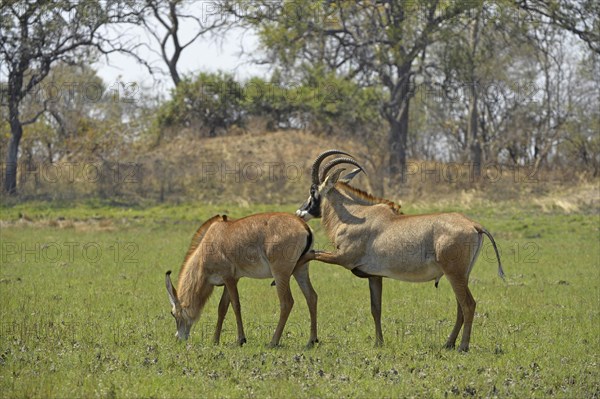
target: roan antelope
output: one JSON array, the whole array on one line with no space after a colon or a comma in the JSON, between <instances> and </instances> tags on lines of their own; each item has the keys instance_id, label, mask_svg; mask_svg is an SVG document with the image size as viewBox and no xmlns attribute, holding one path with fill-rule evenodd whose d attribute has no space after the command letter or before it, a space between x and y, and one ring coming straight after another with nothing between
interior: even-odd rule
<instances>
[{"instance_id":1,"label":"roan antelope","mask_svg":"<svg viewBox=\"0 0 600 399\"><path fill-rule=\"evenodd\" d=\"M381 320L382 277L386 277L411 282L423 282L435 280L435 287L444 274L449 281L456 296L457 306L456 323L445 344L446 348L454 348L458 334L464 325L459 351L468 351L476 303L468 287L469 276L481 248L484 233L490 239L498 260L498 275L504 279L499 253L492 235L479 224L458 213L443 213L419 215L401 215L397 205L390 201L372 196L349 185L349 181L364 169L354 159L345 157L334 159L325 165L319 177L319 167L326 157L336 154L350 155L338 150L330 150L318 155L312 166L312 183L308 200L295 213L306 221L312 218L322 218L322 224L330 240L334 244L335 252L310 251L300 261L313 260L340 265L350 270L359 277L368 278L369 282L372 315L374 319L376 332L376 346L383 343ZM329 173L336 165L350 164L358 167L340 179L343 168Z\"/></svg>"},{"instance_id":2,"label":"roan antelope","mask_svg":"<svg viewBox=\"0 0 600 399\"><path fill-rule=\"evenodd\" d=\"M216 215L204 223L195 233L179 274L177 290L172 286L169 270L166 274L166 286L177 326L176 336L185 341L188 337L193 323L197 321L204 306L216 286L225 286L218 307L218 318L214 338L215 343L219 342L223 321L231 302L236 317L237 327L237 343L242 346L246 341L242 321L237 284L241 277L259 278L274 278L280 303L280 318L271 342L269 346L277 346L294 302L289 285L291 276L294 276L307 301L311 322L309 346L317 342L317 296L310 281L307 262L297 264L300 257L311 249L313 241L313 235L307 224L295 215L284 213L265 213L252 215L238 220L229 219L225 216Z\"/></svg>"}]
</instances>

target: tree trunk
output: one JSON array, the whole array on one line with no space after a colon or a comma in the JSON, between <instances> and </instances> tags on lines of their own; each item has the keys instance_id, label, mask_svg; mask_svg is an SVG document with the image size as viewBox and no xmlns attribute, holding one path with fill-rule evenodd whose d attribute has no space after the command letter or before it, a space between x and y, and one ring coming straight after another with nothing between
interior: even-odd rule
<instances>
[{"instance_id":1,"label":"tree trunk","mask_svg":"<svg viewBox=\"0 0 600 399\"><path fill-rule=\"evenodd\" d=\"M473 177L477 182L481 176L482 160L482 151L480 141L478 135L479 118L478 107L478 84L474 82L473 86L471 103L469 107L469 122L467 132L469 143L470 159L473 169Z\"/></svg>"},{"instance_id":2,"label":"tree trunk","mask_svg":"<svg viewBox=\"0 0 600 399\"><path fill-rule=\"evenodd\" d=\"M175 86L176 87L178 86L181 81L181 79L177 69L176 60L174 61L170 61L167 59L165 59L169 69L170 75Z\"/></svg>"},{"instance_id":3,"label":"tree trunk","mask_svg":"<svg viewBox=\"0 0 600 399\"><path fill-rule=\"evenodd\" d=\"M24 72L28 66L28 62L21 60L18 70L9 72L8 87L8 100L9 122L11 132L11 136L8 147L5 169L4 191L10 195L16 194L17 186L18 152L19 146L23 131L23 126L20 120L19 104L23 98L21 92L23 84Z\"/></svg>"},{"instance_id":4,"label":"tree trunk","mask_svg":"<svg viewBox=\"0 0 600 399\"><path fill-rule=\"evenodd\" d=\"M407 83L401 89L400 109L398 117L391 116L388 120L390 127L388 139L389 150L390 152L389 165L390 181L404 181L407 161L406 156L409 117L410 89Z\"/></svg>"},{"instance_id":5,"label":"tree trunk","mask_svg":"<svg viewBox=\"0 0 600 399\"><path fill-rule=\"evenodd\" d=\"M471 33L470 75L472 83L471 102L469 106L469 117L467 131L468 149L470 152L470 161L473 167L473 177L475 181L478 181L481 175L482 163L482 150L478 132L479 125L478 96L480 89L476 69L476 57L479 40L479 28L481 13L482 11L480 7L474 21Z\"/></svg>"},{"instance_id":6,"label":"tree trunk","mask_svg":"<svg viewBox=\"0 0 600 399\"><path fill-rule=\"evenodd\" d=\"M8 148L5 175L5 183L4 188L7 193L11 195L16 194L17 184L17 166L19 145L22 135L22 127L17 114L16 118L11 117L10 121L11 131L11 137Z\"/></svg>"}]
</instances>

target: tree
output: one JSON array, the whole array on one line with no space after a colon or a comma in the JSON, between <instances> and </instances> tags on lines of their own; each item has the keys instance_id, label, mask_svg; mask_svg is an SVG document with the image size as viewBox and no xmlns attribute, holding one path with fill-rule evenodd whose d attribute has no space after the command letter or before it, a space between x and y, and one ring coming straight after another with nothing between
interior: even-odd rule
<instances>
[{"instance_id":1,"label":"tree","mask_svg":"<svg viewBox=\"0 0 600 399\"><path fill-rule=\"evenodd\" d=\"M544 22L553 24L576 35L587 44L590 49L596 53L600 53L600 3L595 0L569 1L567 0L518 0L516 3L521 9L529 13L534 17Z\"/></svg>"},{"instance_id":2,"label":"tree","mask_svg":"<svg viewBox=\"0 0 600 399\"><path fill-rule=\"evenodd\" d=\"M589 81L581 71L574 68L573 59L581 58L580 53L586 49L579 49L567 33L572 33L589 49L590 55L584 55L592 66L600 53L600 2L587 0L581 1L554 1L522 0L517 3L526 16L526 23L533 27L526 34L528 41L535 50L534 54L542 77L540 90L539 103L530 108L529 118L532 123L528 145L531 149L529 159L533 166L533 170L537 171L553 152L557 153L560 144L566 142L576 148L585 165L597 165L597 154L593 149L597 144L597 140L587 134L589 126L597 125L597 118L591 117L580 111L598 102L597 91L591 90L583 91L579 88ZM573 130L572 126L581 126L581 131ZM589 115L598 114L593 112Z\"/></svg>"},{"instance_id":3,"label":"tree","mask_svg":"<svg viewBox=\"0 0 600 399\"><path fill-rule=\"evenodd\" d=\"M286 1L275 7L272 2L254 2L254 9L243 8L243 2L230 6L231 12L257 28L263 45L267 50L268 59L273 63L283 65L288 68L297 68L303 63L327 65L331 70L347 79L353 80L364 86L380 85L386 91L379 105L381 115L388 124L389 171L392 177L400 176L405 171L410 99L414 94L415 63L430 44L436 41L442 28L476 4L471 2L445 2L433 0L420 2L389 0L356 2L339 0L326 2Z\"/></svg>"},{"instance_id":4,"label":"tree","mask_svg":"<svg viewBox=\"0 0 600 399\"><path fill-rule=\"evenodd\" d=\"M60 61L70 63L85 50L93 48L104 54L116 51L132 51L123 44L115 45L113 41L100 35L101 28L112 22L123 21L133 15L127 7L118 0L108 0L100 3L63 1L54 2L50 1L27 2L12 0L0 9L0 63L7 73L8 80L5 92L11 135L6 157L4 190L10 194L15 194L17 187L17 166L19 147L23 132L23 126L34 122L46 111L47 101L43 102L39 110L28 119L23 119L20 108L24 98L36 88L49 73L53 65Z\"/></svg>"},{"instance_id":5,"label":"tree","mask_svg":"<svg viewBox=\"0 0 600 399\"><path fill-rule=\"evenodd\" d=\"M142 24L155 43L160 47L158 51L149 47L150 51L158 55L166 65L174 85L178 86L182 79L178 66L182 52L202 36L227 26L228 22L224 14L219 13L220 8L216 2L199 2L200 8L199 13L195 3L192 3L196 9L195 15L188 8L190 3L183 0L170 0L166 1L154 0L146 0L136 22ZM184 23L192 23L196 31L189 37L184 39L181 28ZM152 73L153 68L149 68Z\"/></svg>"},{"instance_id":6,"label":"tree","mask_svg":"<svg viewBox=\"0 0 600 399\"><path fill-rule=\"evenodd\" d=\"M277 71L273 74L268 82L258 78L250 79L244 86L245 107L249 116L266 117L269 125L275 128L287 128L294 127L328 135L349 136L363 134L366 140L370 131L376 128L380 122L377 106L381 92L375 88L361 87L354 82L343 78L321 65L312 66L307 65L293 82L282 80L282 74Z\"/></svg>"},{"instance_id":7,"label":"tree","mask_svg":"<svg viewBox=\"0 0 600 399\"><path fill-rule=\"evenodd\" d=\"M161 128L174 127L178 129L185 128L204 136L213 137L235 125L242 124L244 115L242 86L229 74L219 72L214 74L208 73L201 73L195 78L187 77L183 79L177 87L172 90L172 99L164 104L158 112L158 123Z\"/></svg>"},{"instance_id":8,"label":"tree","mask_svg":"<svg viewBox=\"0 0 600 399\"><path fill-rule=\"evenodd\" d=\"M579 164L579 169L585 174L589 174L596 178L600 175L600 134L600 115L598 111L600 107L600 53L591 53L578 64L575 77L577 84L571 94L573 98L572 111L573 117L566 122L564 127L565 133L563 145L565 154L563 156L567 165L572 166Z\"/></svg>"},{"instance_id":9,"label":"tree","mask_svg":"<svg viewBox=\"0 0 600 399\"><path fill-rule=\"evenodd\" d=\"M484 159L495 158L494 143L498 135L495 127L520 100L515 96L509 98L513 91L513 81L510 71L520 62L519 43L524 37L520 26L516 23L518 10L511 5L501 9L496 2L475 6L469 15L459 17L456 22L445 30L445 38L432 46L428 53L423 74L424 83L431 94L437 94L427 98L429 116L445 137L449 153L445 159L469 161L475 180L479 177ZM527 65L520 65L517 70L527 70Z\"/></svg>"},{"instance_id":10,"label":"tree","mask_svg":"<svg viewBox=\"0 0 600 399\"><path fill-rule=\"evenodd\" d=\"M22 99L20 106L20 114L23 120L29 120L40 111L45 110L33 123L23 126L23 137L20 143L21 165L33 168L34 161L53 163L70 154L78 137L83 131L82 127L88 125L88 122L102 111L97 107L104 99L105 85L92 68L87 65L69 65L62 63L58 63L53 66L46 78ZM10 126L5 129L0 129L0 132L10 132Z\"/></svg>"}]
</instances>

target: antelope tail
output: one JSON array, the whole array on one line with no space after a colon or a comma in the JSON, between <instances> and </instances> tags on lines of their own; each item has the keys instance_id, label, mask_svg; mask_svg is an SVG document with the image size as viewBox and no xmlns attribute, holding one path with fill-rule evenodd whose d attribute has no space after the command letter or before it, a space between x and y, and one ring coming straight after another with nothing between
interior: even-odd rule
<instances>
[{"instance_id":1,"label":"antelope tail","mask_svg":"<svg viewBox=\"0 0 600 399\"><path fill-rule=\"evenodd\" d=\"M307 243L305 247L300 256L301 257L305 255L311 248L313 244L313 233L309 226L305 224L305 228L307 233Z\"/></svg>"},{"instance_id":2,"label":"antelope tail","mask_svg":"<svg viewBox=\"0 0 600 399\"><path fill-rule=\"evenodd\" d=\"M490 240L492 244L496 254L498 262L498 274L504 281L505 277L505 274L502 268L499 251L498 250L497 246L493 237L485 228L478 226L476 228L479 234L485 234Z\"/></svg>"}]
</instances>

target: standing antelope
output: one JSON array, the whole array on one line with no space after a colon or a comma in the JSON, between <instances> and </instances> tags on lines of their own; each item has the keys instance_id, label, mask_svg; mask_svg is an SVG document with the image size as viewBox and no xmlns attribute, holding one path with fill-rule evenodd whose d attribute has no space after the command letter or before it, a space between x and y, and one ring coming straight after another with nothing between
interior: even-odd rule
<instances>
[{"instance_id":1,"label":"standing antelope","mask_svg":"<svg viewBox=\"0 0 600 399\"><path fill-rule=\"evenodd\" d=\"M372 196L349 185L349 181L364 169L353 158L336 158L325 165L319 177L319 167L326 157L336 154L350 155L338 150L330 150L318 155L312 166L312 183L308 200L295 213L305 220L322 217L322 225L337 250L333 252L310 251L300 261L315 260L340 265L350 270L359 277L368 278L369 282L372 315L374 319L376 331L376 345L381 345L383 341L381 320L382 277L412 282L423 282L435 280L436 288L441 277L445 275L453 288L457 303L457 315L454 327L445 344L446 348L454 348L458 334L464 325L459 351L468 351L476 303L468 287L468 279L481 247L484 233L491 240L498 260L498 274L504 278L498 251L492 235L479 224L458 213L444 213L408 216L400 214L399 207L390 201ZM341 178L342 168L328 174L334 167L344 163L359 167Z\"/></svg>"},{"instance_id":2,"label":"standing antelope","mask_svg":"<svg viewBox=\"0 0 600 399\"><path fill-rule=\"evenodd\" d=\"M166 274L166 286L177 326L177 337L184 340L188 338L192 325L199 317L201 311L212 292L215 286L225 286L218 307L218 318L214 338L215 343L219 342L223 321L231 301L236 318L237 326L238 344L242 345L246 342L241 315L237 284L241 277L260 278L274 278L280 303L280 318L271 342L269 346L277 346L294 302L289 285L291 276L294 276L306 299L310 313L311 327L308 347L317 342L317 295L311 284L308 271L308 262L297 263L300 257L311 249L313 241L312 232L306 223L294 215L283 213L265 213L252 215L238 220L229 219L225 216L216 215L204 223L195 234L180 271L177 290L172 285L169 270Z\"/></svg>"}]
</instances>

